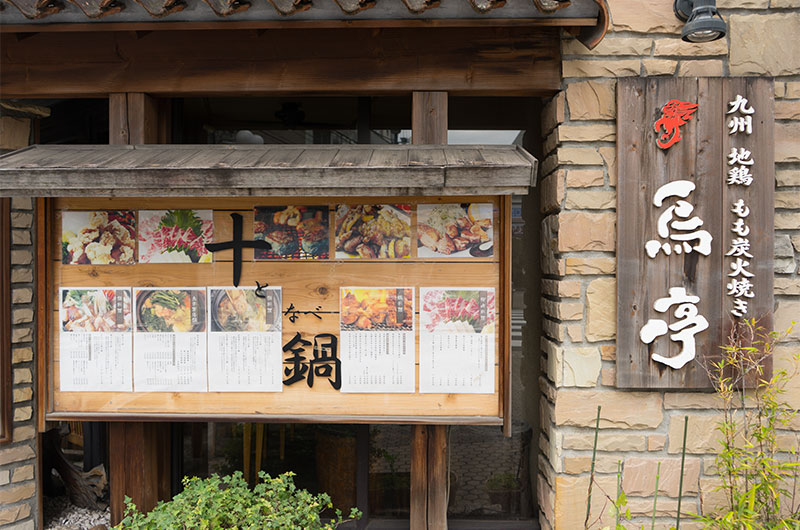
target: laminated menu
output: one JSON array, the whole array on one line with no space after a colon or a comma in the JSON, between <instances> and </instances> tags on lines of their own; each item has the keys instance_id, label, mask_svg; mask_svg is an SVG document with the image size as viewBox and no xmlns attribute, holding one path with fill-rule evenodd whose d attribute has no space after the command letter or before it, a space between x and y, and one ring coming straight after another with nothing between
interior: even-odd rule
<instances>
[{"instance_id":1,"label":"laminated menu","mask_svg":"<svg viewBox=\"0 0 800 530\"><path fill-rule=\"evenodd\" d=\"M405 287L369 288L345 287L340 290L340 317L342 392L386 393L395 392L415 392L414 289Z\"/></svg>"},{"instance_id":2,"label":"laminated menu","mask_svg":"<svg viewBox=\"0 0 800 530\"><path fill-rule=\"evenodd\" d=\"M282 391L281 298L281 287L245 288L221 287L209 287L208 321L209 325L208 343L209 391L230 392L278 392Z\"/></svg>"},{"instance_id":3,"label":"laminated menu","mask_svg":"<svg viewBox=\"0 0 800 530\"><path fill-rule=\"evenodd\" d=\"M132 331L131 290L127 288L70 288L60 288L59 299L60 324L59 329L59 374L61 391L115 391L128 392L132 391L131 366L132 362Z\"/></svg>"},{"instance_id":4,"label":"laminated menu","mask_svg":"<svg viewBox=\"0 0 800 530\"><path fill-rule=\"evenodd\" d=\"M420 393L493 393L495 384L494 366L496 305L494 288L441 288L420 288L421 309L420 314Z\"/></svg>"},{"instance_id":5,"label":"laminated menu","mask_svg":"<svg viewBox=\"0 0 800 530\"><path fill-rule=\"evenodd\" d=\"M203 392L207 391L206 358L206 288L174 288L135 288L134 387L135 392Z\"/></svg>"}]
</instances>

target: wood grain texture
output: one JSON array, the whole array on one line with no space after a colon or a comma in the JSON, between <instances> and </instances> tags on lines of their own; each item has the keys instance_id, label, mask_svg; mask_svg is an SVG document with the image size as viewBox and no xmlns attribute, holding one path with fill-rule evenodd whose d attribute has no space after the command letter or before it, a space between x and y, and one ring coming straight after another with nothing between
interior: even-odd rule
<instances>
[{"instance_id":1,"label":"wood grain texture","mask_svg":"<svg viewBox=\"0 0 800 530\"><path fill-rule=\"evenodd\" d=\"M4 70L0 85L4 98L71 97L105 97L108 93L135 92L161 96L195 96L232 93L245 94L405 94L422 88L466 95L552 95L560 88L558 28L524 27L499 28L482 26L473 28L388 28L377 31L364 28L271 31L197 30L188 35L185 31L155 31L140 38L135 32L42 33L20 42L13 34L0 34L4 57Z\"/></svg>"},{"instance_id":2,"label":"wood grain texture","mask_svg":"<svg viewBox=\"0 0 800 530\"><path fill-rule=\"evenodd\" d=\"M719 358L721 345L726 345L734 319L730 313L732 298L727 295L731 258L725 257L733 236L731 207L738 198L745 198L752 212L749 218L752 261L751 271L756 273L755 299L750 300L751 316L767 324L771 322L772 301L773 207L772 94L770 81L753 79L684 78L680 79L623 79L618 86L618 161L619 165L618 202L618 229L617 386L625 388L662 388L705 389L710 387L707 371L710 363ZM674 180L690 180L697 186L686 200L695 208L692 214L703 221L702 228L713 236L711 255L704 256L696 252L666 255L660 252L652 259L645 254L644 243L657 237L657 219L677 198L669 198L660 209L653 205L653 195L660 186ZM663 335L647 346L640 340L639 331L649 319L662 319L672 326L678 320L674 315L675 305L665 313L654 312L653 302L667 296L671 287L684 287L688 294L699 296L698 311L708 322L709 328L695 335L696 359L678 370L651 360L652 353L674 358L682 345ZM730 147L726 110L737 94L744 95L757 110L753 136L735 136L736 145L752 150L756 165L751 169L758 174L751 187L726 185ZM680 128L682 139L666 151L655 145L654 123L661 115L661 109L671 98L697 104L698 108L691 120Z\"/></svg>"}]
</instances>

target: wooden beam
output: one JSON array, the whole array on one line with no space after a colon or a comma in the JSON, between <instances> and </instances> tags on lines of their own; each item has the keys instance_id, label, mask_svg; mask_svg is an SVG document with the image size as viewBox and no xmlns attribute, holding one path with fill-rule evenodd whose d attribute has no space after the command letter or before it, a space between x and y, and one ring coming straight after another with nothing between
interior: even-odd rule
<instances>
[{"instance_id":1,"label":"wooden beam","mask_svg":"<svg viewBox=\"0 0 800 530\"><path fill-rule=\"evenodd\" d=\"M0 34L0 45L3 50L3 75L0 79L0 91L5 98L102 97L112 93L133 92L175 96L313 94L387 95L408 93L421 88L465 95L541 96L554 94L560 87L559 28L516 28L477 27L467 28L344 29L255 31L214 30L152 32L139 39L133 32L40 33L21 41L13 34Z\"/></svg>"},{"instance_id":2,"label":"wooden beam","mask_svg":"<svg viewBox=\"0 0 800 530\"><path fill-rule=\"evenodd\" d=\"M412 98L412 143L417 144L447 144L448 102L448 92L414 92Z\"/></svg>"},{"instance_id":3,"label":"wooden beam","mask_svg":"<svg viewBox=\"0 0 800 530\"><path fill-rule=\"evenodd\" d=\"M109 95L109 143L117 145L156 143L159 139L159 132L158 105L155 99L144 93L114 93Z\"/></svg>"},{"instance_id":4,"label":"wooden beam","mask_svg":"<svg viewBox=\"0 0 800 530\"><path fill-rule=\"evenodd\" d=\"M427 530L427 499L428 495L427 484L428 466L427 462L428 444L428 431L431 427L424 425L414 425L412 429L412 437L410 479L410 530Z\"/></svg>"}]
</instances>

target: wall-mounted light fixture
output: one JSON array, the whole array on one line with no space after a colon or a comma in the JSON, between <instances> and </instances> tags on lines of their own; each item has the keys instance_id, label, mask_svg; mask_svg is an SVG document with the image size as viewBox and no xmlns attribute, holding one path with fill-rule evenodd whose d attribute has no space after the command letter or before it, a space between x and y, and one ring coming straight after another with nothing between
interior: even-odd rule
<instances>
[{"instance_id":1,"label":"wall-mounted light fixture","mask_svg":"<svg viewBox=\"0 0 800 530\"><path fill-rule=\"evenodd\" d=\"M674 0L673 7L676 16L685 23L682 32L682 40L695 43L709 42L720 39L726 35L726 24L717 10L714 0Z\"/></svg>"}]
</instances>

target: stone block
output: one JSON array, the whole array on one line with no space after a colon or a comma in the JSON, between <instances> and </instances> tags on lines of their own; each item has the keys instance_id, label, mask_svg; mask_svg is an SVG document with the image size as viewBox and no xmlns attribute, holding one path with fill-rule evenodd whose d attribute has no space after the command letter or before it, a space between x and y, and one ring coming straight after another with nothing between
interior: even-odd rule
<instances>
[{"instance_id":1,"label":"stone block","mask_svg":"<svg viewBox=\"0 0 800 530\"><path fill-rule=\"evenodd\" d=\"M800 149L797 148L800 146L800 122L777 122L775 125L775 139L775 162L800 162Z\"/></svg>"},{"instance_id":2,"label":"stone block","mask_svg":"<svg viewBox=\"0 0 800 530\"><path fill-rule=\"evenodd\" d=\"M587 124L583 125L571 124L563 124L558 127L559 140L562 142L576 142L615 141L616 137L616 126L611 123L603 123L601 124Z\"/></svg>"},{"instance_id":3,"label":"stone block","mask_svg":"<svg viewBox=\"0 0 800 530\"><path fill-rule=\"evenodd\" d=\"M13 150L28 146L30 137L31 121L29 118L19 118L8 116L2 116L0 119L0 149L7 150Z\"/></svg>"},{"instance_id":4,"label":"stone block","mask_svg":"<svg viewBox=\"0 0 800 530\"><path fill-rule=\"evenodd\" d=\"M784 97L791 99L800 99L800 81L796 81L792 82L785 82L785 92ZM798 7L800 7L800 0L794 0L798 3ZM773 3L780 0L772 0Z\"/></svg>"},{"instance_id":5,"label":"stone block","mask_svg":"<svg viewBox=\"0 0 800 530\"><path fill-rule=\"evenodd\" d=\"M652 517L654 503L653 498L629 497L626 509L630 510L632 517ZM673 519L673 524L677 511L677 499L663 498L659 496L656 506L656 517L668 517ZM681 530L695 530L690 528L683 521L689 518L688 513L696 510L687 506L688 502L684 501L681 507L684 514L681 519ZM665 525L657 528L666 530L671 525Z\"/></svg>"},{"instance_id":6,"label":"stone block","mask_svg":"<svg viewBox=\"0 0 800 530\"><path fill-rule=\"evenodd\" d=\"M660 475L658 487L659 495L665 495L671 497L678 497L681 463L681 458L630 457L625 459L623 471L623 489L628 496L651 496L655 493L656 475L658 462L661 462ZM689 495L698 493L701 462L699 458L686 458L684 469L683 493Z\"/></svg>"},{"instance_id":7,"label":"stone block","mask_svg":"<svg viewBox=\"0 0 800 530\"><path fill-rule=\"evenodd\" d=\"M568 347L564 348L563 383L564 386L577 387L592 387L596 386L601 367L601 361L599 348L593 347Z\"/></svg>"},{"instance_id":8,"label":"stone block","mask_svg":"<svg viewBox=\"0 0 800 530\"><path fill-rule=\"evenodd\" d=\"M31 302L33 297L33 293L32 289L28 288L17 288L12 290L12 304L25 304Z\"/></svg>"},{"instance_id":9,"label":"stone block","mask_svg":"<svg viewBox=\"0 0 800 530\"><path fill-rule=\"evenodd\" d=\"M33 273L30 267L21 268L17 267L12 269L11 276L11 283L29 283L33 281Z\"/></svg>"},{"instance_id":10,"label":"stone block","mask_svg":"<svg viewBox=\"0 0 800 530\"><path fill-rule=\"evenodd\" d=\"M33 520L30 519L26 521L9 526L4 527L3 530L34 530L35 528Z\"/></svg>"},{"instance_id":11,"label":"stone block","mask_svg":"<svg viewBox=\"0 0 800 530\"><path fill-rule=\"evenodd\" d=\"M558 168L559 163L558 158L556 152L552 152L550 155L546 156L544 160L540 163L539 174L542 175L548 175Z\"/></svg>"},{"instance_id":12,"label":"stone block","mask_svg":"<svg viewBox=\"0 0 800 530\"><path fill-rule=\"evenodd\" d=\"M616 368L601 368L601 385L607 387L616 387Z\"/></svg>"},{"instance_id":13,"label":"stone block","mask_svg":"<svg viewBox=\"0 0 800 530\"><path fill-rule=\"evenodd\" d=\"M773 83L774 89L774 95L775 99L785 98L786 89L786 85L784 82L776 81Z\"/></svg>"},{"instance_id":14,"label":"stone block","mask_svg":"<svg viewBox=\"0 0 800 530\"><path fill-rule=\"evenodd\" d=\"M616 278L600 278L589 283L586 293L587 318L586 327L586 341L593 342L608 340L613 340L616 336Z\"/></svg>"},{"instance_id":15,"label":"stone block","mask_svg":"<svg viewBox=\"0 0 800 530\"><path fill-rule=\"evenodd\" d=\"M773 262L774 270L775 274L793 274L797 269L797 264L793 258L775 258Z\"/></svg>"},{"instance_id":16,"label":"stone block","mask_svg":"<svg viewBox=\"0 0 800 530\"><path fill-rule=\"evenodd\" d=\"M0 510L0 525L7 525L26 518L30 516L31 513L30 504L20 504L15 506Z\"/></svg>"},{"instance_id":17,"label":"stone block","mask_svg":"<svg viewBox=\"0 0 800 530\"><path fill-rule=\"evenodd\" d=\"M649 434L647 440L647 451L662 451L666 445L666 435L662 434Z\"/></svg>"},{"instance_id":18,"label":"stone block","mask_svg":"<svg viewBox=\"0 0 800 530\"><path fill-rule=\"evenodd\" d=\"M704 477L700 479L700 487L701 501L704 513L713 513L719 509L723 509L729 504L724 490L719 489L722 483L719 477L712 476L710 477Z\"/></svg>"},{"instance_id":19,"label":"stone block","mask_svg":"<svg viewBox=\"0 0 800 530\"><path fill-rule=\"evenodd\" d=\"M565 99L563 91L559 93L548 101L545 105L542 111L542 122L543 126L542 133L545 136L559 124L565 122Z\"/></svg>"},{"instance_id":20,"label":"stone block","mask_svg":"<svg viewBox=\"0 0 800 530\"><path fill-rule=\"evenodd\" d=\"M644 451L646 446L644 434L612 433L601 433L598 435L597 448L600 451L619 452L627 452ZM594 431L588 429L583 431L564 434L563 445L563 449L591 451L593 449L594 437ZM595 420L596 418L596 406L595 408Z\"/></svg>"},{"instance_id":21,"label":"stone block","mask_svg":"<svg viewBox=\"0 0 800 530\"><path fill-rule=\"evenodd\" d=\"M17 403L31 400L33 395L33 391L31 387L20 387L13 389L13 402Z\"/></svg>"},{"instance_id":22,"label":"stone block","mask_svg":"<svg viewBox=\"0 0 800 530\"><path fill-rule=\"evenodd\" d=\"M723 64L722 60L682 60L679 65L678 76L681 77L709 76L720 77L723 75Z\"/></svg>"},{"instance_id":23,"label":"stone block","mask_svg":"<svg viewBox=\"0 0 800 530\"><path fill-rule=\"evenodd\" d=\"M591 456L568 456L564 457L563 472L567 474L579 474L591 471Z\"/></svg>"},{"instance_id":24,"label":"stone block","mask_svg":"<svg viewBox=\"0 0 800 530\"><path fill-rule=\"evenodd\" d=\"M667 59L662 59L646 58L642 60L644 72L644 76L652 76L667 75L671 76L675 74L677 68L678 62L677 60Z\"/></svg>"},{"instance_id":25,"label":"stone block","mask_svg":"<svg viewBox=\"0 0 800 530\"><path fill-rule=\"evenodd\" d=\"M17 309L12 312L12 324L16 325L25 323L29 323L33 321L34 313L32 309L28 308L22 309Z\"/></svg>"},{"instance_id":26,"label":"stone block","mask_svg":"<svg viewBox=\"0 0 800 530\"><path fill-rule=\"evenodd\" d=\"M729 70L731 76L764 75L771 76L794 75L800 73L800 39L796 38L800 31L800 13L794 13L739 15L730 15L728 23L731 47L729 58Z\"/></svg>"},{"instance_id":27,"label":"stone block","mask_svg":"<svg viewBox=\"0 0 800 530\"><path fill-rule=\"evenodd\" d=\"M616 80L605 81L597 80L574 82L567 85L566 97L570 120L611 120L616 118L616 101L615 94Z\"/></svg>"},{"instance_id":28,"label":"stone block","mask_svg":"<svg viewBox=\"0 0 800 530\"><path fill-rule=\"evenodd\" d=\"M574 529L583 528L586 511L589 479L588 475L577 476L573 475L560 475L556 477L555 498L555 511L554 515L557 529ZM608 512L606 498L599 494L592 495L590 511L592 522L599 518L598 527L605 526L609 521L613 523L614 519ZM596 485L606 491L615 491L616 479L614 475L595 475Z\"/></svg>"},{"instance_id":29,"label":"stone block","mask_svg":"<svg viewBox=\"0 0 800 530\"><path fill-rule=\"evenodd\" d=\"M775 227L777 229L796 230L800 225L800 213L776 212L774 217Z\"/></svg>"},{"instance_id":30,"label":"stone block","mask_svg":"<svg viewBox=\"0 0 800 530\"><path fill-rule=\"evenodd\" d=\"M612 186L616 186L617 180L617 156L616 147L599 147L598 151L602 158L609 176L609 184Z\"/></svg>"},{"instance_id":31,"label":"stone block","mask_svg":"<svg viewBox=\"0 0 800 530\"><path fill-rule=\"evenodd\" d=\"M727 55L728 51L727 41L723 38L716 41L703 43L689 43L682 40L677 35L676 38L672 38L656 39L654 49L654 56L677 56L686 57Z\"/></svg>"},{"instance_id":32,"label":"stone block","mask_svg":"<svg viewBox=\"0 0 800 530\"><path fill-rule=\"evenodd\" d=\"M590 213L566 211L559 214L559 227L558 248L560 252L571 251L586 251L590 250L601 251L613 251L615 247L615 231L616 213Z\"/></svg>"},{"instance_id":33,"label":"stone block","mask_svg":"<svg viewBox=\"0 0 800 530\"><path fill-rule=\"evenodd\" d=\"M617 37L613 34L608 34L594 49L589 50L581 43L574 39L562 41L562 56L572 55L613 56L636 56L649 55L652 44L652 39L640 37Z\"/></svg>"},{"instance_id":34,"label":"stone block","mask_svg":"<svg viewBox=\"0 0 800 530\"><path fill-rule=\"evenodd\" d=\"M793 327L792 332L786 336L784 340L800 340L800 301L794 300L779 300L776 305L774 316L774 329L779 332L782 332L793 326ZM794 327L793 322L797 324Z\"/></svg>"},{"instance_id":35,"label":"stone block","mask_svg":"<svg viewBox=\"0 0 800 530\"><path fill-rule=\"evenodd\" d=\"M774 257L794 257L794 251L791 240L790 236L778 234L774 236Z\"/></svg>"},{"instance_id":36,"label":"stone block","mask_svg":"<svg viewBox=\"0 0 800 530\"><path fill-rule=\"evenodd\" d=\"M564 325L555 321L546 318L542 320L542 328L544 335L553 339L560 342L564 342Z\"/></svg>"},{"instance_id":37,"label":"stone block","mask_svg":"<svg viewBox=\"0 0 800 530\"><path fill-rule=\"evenodd\" d=\"M36 489L36 484L32 482L9 488L0 489L0 506L13 504L22 500L28 499L34 496Z\"/></svg>"},{"instance_id":38,"label":"stone block","mask_svg":"<svg viewBox=\"0 0 800 530\"><path fill-rule=\"evenodd\" d=\"M31 213L15 211L11 213L11 224L13 228L29 228L32 226L33 218L33 214Z\"/></svg>"},{"instance_id":39,"label":"stone block","mask_svg":"<svg viewBox=\"0 0 800 530\"><path fill-rule=\"evenodd\" d=\"M29 342L33 340L33 334L32 329L28 328L14 328L12 331L12 343L16 344L19 343Z\"/></svg>"},{"instance_id":40,"label":"stone block","mask_svg":"<svg viewBox=\"0 0 800 530\"><path fill-rule=\"evenodd\" d=\"M27 265L32 263L33 259L33 255L31 251L27 250L11 250L11 265Z\"/></svg>"},{"instance_id":41,"label":"stone block","mask_svg":"<svg viewBox=\"0 0 800 530\"><path fill-rule=\"evenodd\" d=\"M15 469L12 476L12 482L16 483L21 482L28 480L33 480L34 476L34 466L31 464L27 465L21 466Z\"/></svg>"},{"instance_id":42,"label":"stone block","mask_svg":"<svg viewBox=\"0 0 800 530\"><path fill-rule=\"evenodd\" d=\"M541 209L542 213L549 213L560 210L564 197L565 192L564 187L564 170L559 170L552 173L540 181L541 205Z\"/></svg>"},{"instance_id":43,"label":"stone block","mask_svg":"<svg viewBox=\"0 0 800 530\"><path fill-rule=\"evenodd\" d=\"M573 343L579 343L583 341L583 337L582 326L579 322L574 324L570 324L566 327L568 336Z\"/></svg>"},{"instance_id":44,"label":"stone block","mask_svg":"<svg viewBox=\"0 0 800 530\"><path fill-rule=\"evenodd\" d=\"M719 451L719 440L720 434L715 427L722 420L722 416L715 414L689 414L686 450L687 454L713 454ZM684 425L684 414L670 416L668 431L668 454L680 453L682 449Z\"/></svg>"},{"instance_id":45,"label":"stone block","mask_svg":"<svg viewBox=\"0 0 800 530\"><path fill-rule=\"evenodd\" d=\"M598 405L602 406L600 428L646 429L658 427L662 421L662 396L656 393L606 391L562 390L557 396L555 411L555 424L560 425L583 427L594 427L595 423Z\"/></svg>"},{"instance_id":46,"label":"stone block","mask_svg":"<svg viewBox=\"0 0 800 530\"><path fill-rule=\"evenodd\" d=\"M584 60L575 59L562 61L562 74L564 78L594 78L599 77L608 78L638 76L641 70L641 64L639 59L603 60Z\"/></svg>"},{"instance_id":47,"label":"stone block","mask_svg":"<svg viewBox=\"0 0 800 530\"><path fill-rule=\"evenodd\" d=\"M668 410L674 409L693 410L719 410L723 407L724 403L720 397L715 393L698 393L666 393L664 397L664 408Z\"/></svg>"},{"instance_id":48,"label":"stone block","mask_svg":"<svg viewBox=\"0 0 800 530\"><path fill-rule=\"evenodd\" d=\"M616 260L613 258L587 258L569 257L565 259L565 270L566 274L594 275L601 274L612 274L616 272Z\"/></svg>"},{"instance_id":49,"label":"stone block","mask_svg":"<svg viewBox=\"0 0 800 530\"><path fill-rule=\"evenodd\" d=\"M567 195L567 199L565 205L567 209L614 209L616 206L616 192L612 191L570 191Z\"/></svg>"},{"instance_id":50,"label":"stone block","mask_svg":"<svg viewBox=\"0 0 800 530\"><path fill-rule=\"evenodd\" d=\"M25 425L27 426L15 427L13 431L12 437L15 442L33 439L35 435L35 430L33 426Z\"/></svg>"},{"instance_id":51,"label":"stone block","mask_svg":"<svg viewBox=\"0 0 800 530\"><path fill-rule=\"evenodd\" d=\"M33 352L32 348L28 347L23 347L21 348L14 348L12 351L12 364L30 361L33 359Z\"/></svg>"},{"instance_id":52,"label":"stone block","mask_svg":"<svg viewBox=\"0 0 800 530\"><path fill-rule=\"evenodd\" d=\"M603 186L604 182L604 173L602 169L568 169L566 172L566 186L569 188L579 188Z\"/></svg>"},{"instance_id":53,"label":"stone block","mask_svg":"<svg viewBox=\"0 0 800 530\"><path fill-rule=\"evenodd\" d=\"M778 191L774 193L774 202L775 208L784 209L800 209L800 193L796 191Z\"/></svg>"},{"instance_id":54,"label":"stone block","mask_svg":"<svg viewBox=\"0 0 800 530\"><path fill-rule=\"evenodd\" d=\"M796 296L800 295L800 280L792 278L782 278L776 277L774 280L774 293L780 295L792 295Z\"/></svg>"},{"instance_id":55,"label":"stone block","mask_svg":"<svg viewBox=\"0 0 800 530\"><path fill-rule=\"evenodd\" d=\"M795 235L791 237L792 241L792 244L795 250L796 251L800 252L800 235Z\"/></svg>"},{"instance_id":56,"label":"stone block","mask_svg":"<svg viewBox=\"0 0 800 530\"><path fill-rule=\"evenodd\" d=\"M32 406L25 406L19 407L19 406L14 408L14 414L13 421L17 422L29 420L32 416Z\"/></svg>"},{"instance_id":57,"label":"stone block","mask_svg":"<svg viewBox=\"0 0 800 530\"><path fill-rule=\"evenodd\" d=\"M557 282L557 295L562 297L569 298L579 298L581 294L581 283L576 280L561 280Z\"/></svg>"},{"instance_id":58,"label":"stone block","mask_svg":"<svg viewBox=\"0 0 800 530\"><path fill-rule=\"evenodd\" d=\"M10 471L8 470L0 470L0 486L2 486L10 483Z\"/></svg>"},{"instance_id":59,"label":"stone block","mask_svg":"<svg viewBox=\"0 0 800 530\"><path fill-rule=\"evenodd\" d=\"M14 210L33 210L33 201L31 197L13 197L11 201L11 208Z\"/></svg>"},{"instance_id":60,"label":"stone block","mask_svg":"<svg viewBox=\"0 0 800 530\"><path fill-rule=\"evenodd\" d=\"M627 31L649 34L654 33L668 33L672 34L679 33L684 24L674 16L671 4L653 0L617 0L611 4L611 16L614 32Z\"/></svg>"},{"instance_id":61,"label":"stone block","mask_svg":"<svg viewBox=\"0 0 800 530\"><path fill-rule=\"evenodd\" d=\"M800 100L780 100L775 102L774 112L775 114L775 119L779 119L796 120L800 119Z\"/></svg>"},{"instance_id":62,"label":"stone block","mask_svg":"<svg viewBox=\"0 0 800 530\"><path fill-rule=\"evenodd\" d=\"M12 241L11 241L13 245L31 245L32 243L30 231L26 230L13 230L12 233Z\"/></svg>"},{"instance_id":63,"label":"stone block","mask_svg":"<svg viewBox=\"0 0 800 530\"><path fill-rule=\"evenodd\" d=\"M560 147L557 152L557 156L559 164L566 165L600 165L604 162L596 148L586 147Z\"/></svg>"},{"instance_id":64,"label":"stone block","mask_svg":"<svg viewBox=\"0 0 800 530\"><path fill-rule=\"evenodd\" d=\"M616 345L604 345L599 348L601 348L601 356L602 360L609 361L616 361Z\"/></svg>"},{"instance_id":65,"label":"stone block","mask_svg":"<svg viewBox=\"0 0 800 530\"><path fill-rule=\"evenodd\" d=\"M30 368L15 368L13 371L13 380L15 385L25 383L32 383L32 374Z\"/></svg>"}]
</instances>

